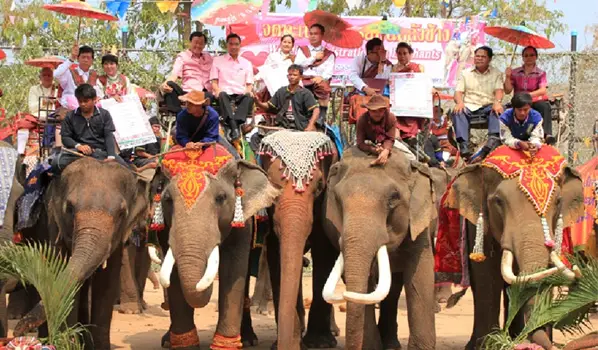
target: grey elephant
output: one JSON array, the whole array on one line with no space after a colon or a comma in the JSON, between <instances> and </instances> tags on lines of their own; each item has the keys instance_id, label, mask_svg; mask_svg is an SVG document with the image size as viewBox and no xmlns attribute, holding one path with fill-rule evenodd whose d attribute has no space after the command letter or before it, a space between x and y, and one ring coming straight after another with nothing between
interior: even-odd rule
<instances>
[{"instance_id":1,"label":"grey elephant","mask_svg":"<svg viewBox=\"0 0 598 350\"><path fill-rule=\"evenodd\" d=\"M165 228L159 234L160 246L166 253L162 261L160 280L163 287L167 288L171 321L169 332L162 339L162 346L179 349L199 349L199 340L193 317L194 309L206 306L211 298L213 282L218 274L219 278L218 321L212 345L222 348L237 348L241 346L241 328L249 255L251 244L251 227L249 218L262 209L271 205L280 191L271 185L266 174L261 168L244 161L231 159L215 173L205 173L205 184L189 206L185 199L189 199L179 185L184 173L169 178L160 170L153 187L162 187L161 200ZM246 224L240 228L239 221ZM239 197L241 188L244 195Z\"/></svg>"},{"instance_id":2,"label":"grey elephant","mask_svg":"<svg viewBox=\"0 0 598 350\"><path fill-rule=\"evenodd\" d=\"M69 257L67 268L75 279L82 283L74 308L68 320L69 324L80 323L84 325L93 325L89 329L91 337L84 340L86 349L106 350L110 348L110 328L113 306L119 294L123 245L134 226L138 225L147 215L149 185L144 181L138 180L132 172L115 162L103 162L90 158L84 158L76 161L68 166L59 177L52 180L44 196L44 210L36 225L37 231L46 233L48 241L54 243ZM15 335L21 335L33 327L42 324L45 319L45 313L42 304L38 304L15 328Z\"/></svg>"},{"instance_id":3,"label":"grey elephant","mask_svg":"<svg viewBox=\"0 0 598 350\"><path fill-rule=\"evenodd\" d=\"M581 178L576 171L564 165L564 160L555 149L555 155L545 159L562 159L561 167L555 167L549 175L540 173L534 178L538 181L535 188L547 191L525 193L519 176L504 177L496 168L489 167L488 158L483 165L469 166L461 171L448 193L447 203L450 208L458 208L461 215L469 222L467 226L467 252L472 253L469 263L469 271L474 300L474 326L467 349L480 348L484 337L499 327L500 299L506 285L527 281L537 281L552 274L561 273L572 279L576 277L575 266L571 270L562 262L557 247L551 248L562 236L563 227L567 227L583 214L583 195ZM545 329L538 329L529 339L547 349L554 349L549 335ZM514 334L520 332L528 315L524 312L516 318L510 331ZM531 198L544 196L546 209L542 219ZM553 179L552 189L545 181ZM527 310L533 301L529 300Z\"/></svg>"},{"instance_id":4,"label":"grey elephant","mask_svg":"<svg viewBox=\"0 0 598 350\"><path fill-rule=\"evenodd\" d=\"M395 152L384 167L370 167L372 159L354 146L344 152L342 160L331 168L326 195L326 231L329 238L341 252L324 288L323 296L330 303L347 301L346 349L395 349L400 347L397 335L397 311L399 297L403 286L406 290L410 333L408 349L435 349L434 292L434 260L432 252L432 234L429 229L437 216L437 196L443 192L449 177L444 171L436 170L434 177L428 166L408 160L401 152ZM334 296L334 289L343 274L347 288L342 296ZM375 303L380 303L380 318L376 327L374 308ZM372 281L371 276L378 276L377 285Z\"/></svg>"}]
</instances>

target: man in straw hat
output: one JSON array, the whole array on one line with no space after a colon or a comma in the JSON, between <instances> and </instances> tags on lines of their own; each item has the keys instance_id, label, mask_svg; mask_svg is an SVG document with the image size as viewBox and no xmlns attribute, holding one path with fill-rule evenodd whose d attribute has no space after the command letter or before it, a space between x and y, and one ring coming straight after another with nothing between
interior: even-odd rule
<instances>
[{"instance_id":1,"label":"man in straw hat","mask_svg":"<svg viewBox=\"0 0 598 350\"><path fill-rule=\"evenodd\" d=\"M390 107L387 99L379 94L375 94L367 104L361 105L368 110L359 118L356 129L357 147L364 152L372 154L378 155L377 159L372 162L371 165L384 165L387 161L390 155L395 141L396 133L396 118L390 111Z\"/></svg>"}]
</instances>

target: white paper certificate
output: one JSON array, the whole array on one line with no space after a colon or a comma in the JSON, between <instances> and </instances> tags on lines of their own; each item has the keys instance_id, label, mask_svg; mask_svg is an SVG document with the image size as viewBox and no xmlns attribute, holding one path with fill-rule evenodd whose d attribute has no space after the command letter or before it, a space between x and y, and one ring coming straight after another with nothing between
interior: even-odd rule
<instances>
[{"instance_id":1,"label":"white paper certificate","mask_svg":"<svg viewBox=\"0 0 598 350\"><path fill-rule=\"evenodd\" d=\"M101 106L110 112L116 129L115 136L118 145L121 150L128 149L147 144L152 143L157 141L150 124L146 113L143 108L139 98L136 94L122 96L123 102L120 103L113 99L102 100Z\"/></svg>"},{"instance_id":2,"label":"white paper certificate","mask_svg":"<svg viewBox=\"0 0 598 350\"><path fill-rule=\"evenodd\" d=\"M431 118L433 117L433 99L432 92L433 86L432 79L424 73L390 73L390 94L391 112L397 116Z\"/></svg>"},{"instance_id":3,"label":"white paper certificate","mask_svg":"<svg viewBox=\"0 0 598 350\"><path fill-rule=\"evenodd\" d=\"M287 75L290 61L286 60L283 62L274 62L268 65L264 65L258 68L261 77L272 97L280 88L289 85Z\"/></svg>"}]
</instances>

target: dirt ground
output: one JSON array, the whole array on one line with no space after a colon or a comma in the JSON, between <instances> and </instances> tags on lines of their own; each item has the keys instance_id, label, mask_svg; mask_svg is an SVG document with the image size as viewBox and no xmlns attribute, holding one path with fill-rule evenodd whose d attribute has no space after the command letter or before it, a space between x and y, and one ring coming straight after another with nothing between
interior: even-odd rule
<instances>
[{"instance_id":1,"label":"dirt ground","mask_svg":"<svg viewBox=\"0 0 598 350\"><path fill-rule=\"evenodd\" d=\"M145 299L148 304L148 309L141 315L128 315L120 314L115 307L111 333L112 349L153 350L159 350L161 337L169 327L169 313L160 308L160 304L163 300L162 289L154 290L152 285L148 279L146 286ZM473 323L473 303L472 296L469 291L453 309L444 309L436 315L437 349L443 350L463 349L469 338ZM200 334L200 340L203 348L207 349L214 333L217 321L216 307L217 303L217 288L214 288L212 300L206 308L195 310L195 322ZM275 322L273 313L269 315L259 315L253 312L253 325L260 342L259 346L252 348L262 350L269 349L276 336ZM402 298L399 308L399 335L401 343L406 346L408 342L408 335L407 312L404 298ZM337 339L339 343L337 349L344 348L345 313L340 312L336 305L336 321L341 330L341 334ZM311 277L305 277L303 285L305 297L311 297ZM564 343L565 339L558 331L555 340L560 343ZM598 317L593 316L592 320L594 325L598 324ZM336 288L340 291L344 290L344 286L340 285Z\"/></svg>"}]
</instances>

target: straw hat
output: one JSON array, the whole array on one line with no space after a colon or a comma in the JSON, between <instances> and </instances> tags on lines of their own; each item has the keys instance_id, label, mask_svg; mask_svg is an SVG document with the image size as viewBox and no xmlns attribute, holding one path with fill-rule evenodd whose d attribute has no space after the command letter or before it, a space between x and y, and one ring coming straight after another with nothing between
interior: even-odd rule
<instances>
[{"instance_id":1,"label":"straw hat","mask_svg":"<svg viewBox=\"0 0 598 350\"><path fill-rule=\"evenodd\" d=\"M389 104L388 99L383 96L379 94L374 94L366 104L362 104L362 108L363 107L369 110L377 110L382 109L389 108Z\"/></svg>"},{"instance_id":2,"label":"straw hat","mask_svg":"<svg viewBox=\"0 0 598 350\"><path fill-rule=\"evenodd\" d=\"M204 95L206 94L202 91L198 91L194 90L182 96L179 96L179 100L196 105L205 105L208 100L210 100Z\"/></svg>"}]
</instances>

